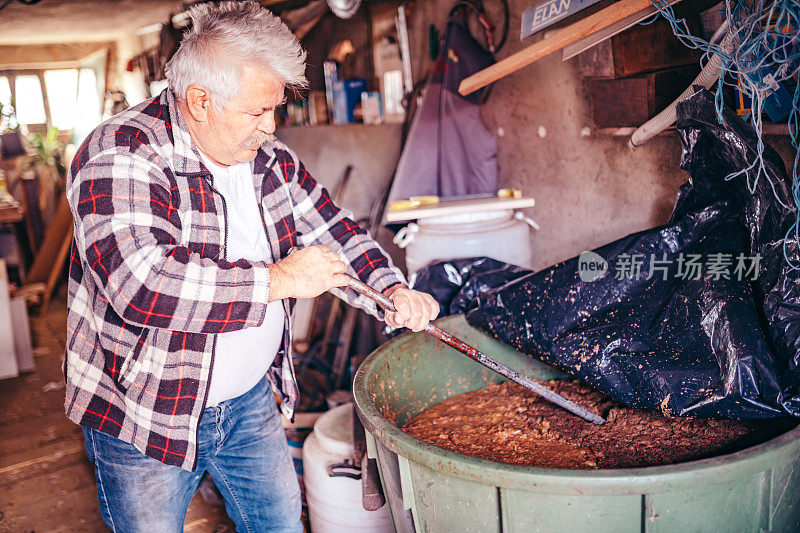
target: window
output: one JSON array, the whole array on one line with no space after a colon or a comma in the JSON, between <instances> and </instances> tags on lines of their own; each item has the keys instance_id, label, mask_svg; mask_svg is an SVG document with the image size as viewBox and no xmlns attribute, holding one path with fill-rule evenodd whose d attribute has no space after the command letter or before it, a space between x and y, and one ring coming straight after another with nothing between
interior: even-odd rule
<instances>
[{"instance_id":1,"label":"window","mask_svg":"<svg viewBox=\"0 0 800 533\"><path fill-rule=\"evenodd\" d=\"M103 88L104 82L102 73L98 76L96 67L81 67L46 70L32 70L19 72L9 71L0 71L0 103L7 105L12 99L12 84L15 104L16 121L9 121L8 110L4 110L4 127L15 127L17 123L29 126L36 125L33 131L39 131L44 124L48 124L62 131L72 131L72 142L78 143L102 121Z\"/></svg>"},{"instance_id":2,"label":"window","mask_svg":"<svg viewBox=\"0 0 800 533\"><path fill-rule=\"evenodd\" d=\"M77 95L77 117L73 129L73 139L77 144L85 138L101 121L101 112L102 100L98 88L98 82L94 69L82 68L79 72Z\"/></svg>"},{"instance_id":3,"label":"window","mask_svg":"<svg viewBox=\"0 0 800 533\"><path fill-rule=\"evenodd\" d=\"M0 76L0 103L4 106L10 106L11 102L11 95L10 84L8 78L4 76Z\"/></svg>"},{"instance_id":4,"label":"window","mask_svg":"<svg viewBox=\"0 0 800 533\"><path fill-rule=\"evenodd\" d=\"M61 130L68 130L74 127L76 119L76 108L78 88L78 71L74 69L44 71L44 76L46 91L51 115L52 125Z\"/></svg>"},{"instance_id":5,"label":"window","mask_svg":"<svg viewBox=\"0 0 800 533\"><path fill-rule=\"evenodd\" d=\"M10 116L11 94L10 84L8 78L4 76L0 76L0 106L2 106L2 110L0 110L0 130L4 127L12 128L16 126L16 120L9 120Z\"/></svg>"},{"instance_id":6,"label":"window","mask_svg":"<svg viewBox=\"0 0 800 533\"><path fill-rule=\"evenodd\" d=\"M16 113L18 121L22 124L43 124L47 122L46 117L40 82L38 77L34 75L22 75L16 77L15 84L15 93Z\"/></svg>"}]
</instances>

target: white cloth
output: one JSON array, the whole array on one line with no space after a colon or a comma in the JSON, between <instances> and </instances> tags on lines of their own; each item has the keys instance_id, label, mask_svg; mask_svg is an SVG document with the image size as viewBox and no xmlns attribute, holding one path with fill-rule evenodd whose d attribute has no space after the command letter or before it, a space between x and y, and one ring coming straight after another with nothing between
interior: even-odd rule
<instances>
[{"instance_id":1,"label":"white cloth","mask_svg":"<svg viewBox=\"0 0 800 533\"><path fill-rule=\"evenodd\" d=\"M216 346L206 407L213 406L246 393L262 379L276 356L283 339L285 314L282 301L269 302L263 324L237 331L217 334ZM241 163L227 167L222 167L211 162L207 157L203 156L205 165L212 174L214 187L224 198L227 212L227 243L224 257L231 262L241 259L272 262L254 188L251 162Z\"/></svg>"}]
</instances>

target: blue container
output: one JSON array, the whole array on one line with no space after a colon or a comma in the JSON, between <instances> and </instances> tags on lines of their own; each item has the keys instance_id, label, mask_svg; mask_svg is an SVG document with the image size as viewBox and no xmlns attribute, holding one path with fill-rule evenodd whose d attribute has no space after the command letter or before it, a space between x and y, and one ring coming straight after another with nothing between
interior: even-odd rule
<instances>
[{"instance_id":1,"label":"blue container","mask_svg":"<svg viewBox=\"0 0 800 533\"><path fill-rule=\"evenodd\" d=\"M366 90L366 80L359 78L347 80L341 80L334 82L333 89L333 98L334 102L333 113L334 124L346 124L355 122L354 113L356 108L361 102L361 96Z\"/></svg>"}]
</instances>

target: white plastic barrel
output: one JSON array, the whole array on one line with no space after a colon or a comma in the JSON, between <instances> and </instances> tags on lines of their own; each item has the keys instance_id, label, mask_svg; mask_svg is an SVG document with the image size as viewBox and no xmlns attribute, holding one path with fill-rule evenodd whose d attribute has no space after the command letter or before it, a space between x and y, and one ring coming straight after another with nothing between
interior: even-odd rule
<instances>
[{"instance_id":1,"label":"white plastic barrel","mask_svg":"<svg viewBox=\"0 0 800 533\"><path fill-rule=\"evenodd\" d=\"M383 533L390 533L394 532L389 509L386 504L376 511L363 510L361 480L342 475L334 477L328 473L332 465L335 473L347 474L349 470L345 463L352 460L354 450L353 441L353 405L349 403L335 408L322 415L314 425L314 430L306 440L303 447L303 467L306 498L308 505L310 526L313 533L336 533L356 531Z\"/></svg>"},{"instance_id":2,"label":"white plastic barrel","mask_svg":"<svg viewBox=\"0 0 800 533\"><path fill-rule=\"evenodd\" d=\"M530 240L530 227L536 224L524 216L516 217L513 210L495 210L490 211L466 213L434 217L420 220L405 227L396 236L395 243L405 249L407 270L409 275L435 261L471 257L486 256L508 263L531 268L533 255Z\"/></svg>"}]
</instances>

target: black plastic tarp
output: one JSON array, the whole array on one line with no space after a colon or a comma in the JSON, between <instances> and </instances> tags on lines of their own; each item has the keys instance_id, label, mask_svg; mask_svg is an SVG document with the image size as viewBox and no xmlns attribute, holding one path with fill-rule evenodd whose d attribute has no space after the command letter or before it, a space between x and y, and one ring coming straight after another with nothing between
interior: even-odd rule
<instances>
[{"instance_id":1,"label":"black plastic tarp","mask_svg":"<svg viewBox=\"0 0 800 533\"><path fill-rule=\"evenodd\" d=\"M787 173L779 156L767 146L764 153L765 171L754 183L755 171L726 180L731 173L749 167L756 155L757 138L752 128L726 108L720 125L711 94L703 90L678 106L678 129L683 147L681 165L692 177L680 188L675 210L666 225L627 236L597 249L482 294L472 302L466 319L477 328L590 384L627 405L677 415L745 419L800 415L800 337L800 275L784 258L784 238L796 219ZM799 260L794 239L786 241L786 255L796 265Z\"/></svg>"},{"instance_id":2,"label":"black plastic tarp","mask_svg":"<svg viewBox=\"0 0 800 533\"><path fill-rule=\"evenodd\" d=\"M499 287L532 271L488 257L475 257L471 258L455 259L433 263L416 272L410 280L412 288L432 295L440 306L440 317L461 313L467 309L471 301L481 294Z\"/></svg>"}]
</instances>

